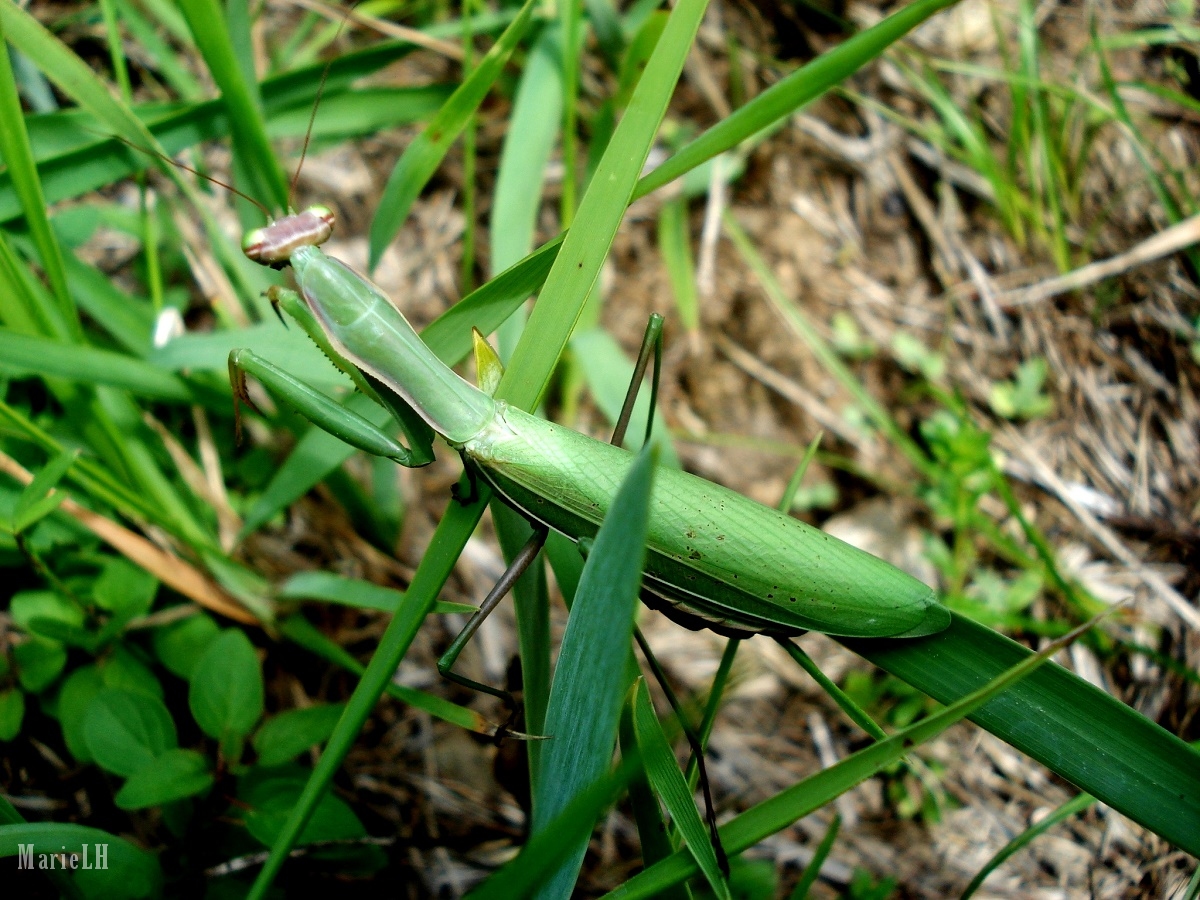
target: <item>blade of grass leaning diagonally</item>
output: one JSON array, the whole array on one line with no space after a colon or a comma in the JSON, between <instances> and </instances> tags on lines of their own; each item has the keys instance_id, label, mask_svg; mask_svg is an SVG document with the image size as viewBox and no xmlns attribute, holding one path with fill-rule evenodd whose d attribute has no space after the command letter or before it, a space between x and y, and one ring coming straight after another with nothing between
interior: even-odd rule
<instances>
[{"instance_id":1,"label":"blade of grass leaning diagonally","mask_svg":"<svg viewBox=\"0 0 1200 900\"><path fill-rule=\"evenodd\" d=\"M54 202L112 183L157 162L143 154L134 153L118 141L97 138L95 128L112 131L133 140L107 122L88 123L77 109L28 119L31 130L37 128L42 138L35 148L47 201ZM227 135L229 130L224 104L219 99L178 104L139 104L131 110L152 136L146 147L160 147L168 156L198 142ZM324 69L321 65L270 77L261 84L269 133L302 137L307 129L308 115ZM332 63L325 93L334 107L343 102L349 82L408 54L410 45L386 44L348 54ZM0 221L7 221L17 213L17 202L8 175L0 172ZM47 52L39 60L39 65L58 65L53 61L71 52L52 40L36 45ZM73 95L84 110L92 111L82 95ZM298 128L287 121L298 117Z\"/></svg>"},{"instance_id":2,"label":"blade of grass leaning diagonally","mask_svg":"<svg viewBox=\"0 0 1200 900\"><path fill-rule=\"evenodd\" d=\"M74 345L36 336L0 329L0 371L10 375L40 374L46 377L59 377L86 384L104 384L125 389L142 396L181 403L198 402L198 397L184 381L151 364L124 354L83 345ZM226 407L226 398L221 397L215 405L222 412Z\"/></svg>"},{"instance_id":3,"label":"blade of grass leaning diagonally","mask_svg":"<svg viewBox=\"0 0 1200 900\"><path fill-rule=\"evenodd\" d=\"M1103 802L1191 854L1200 856L1200 752L1136 711L1057 665L1043 668L971 714L971 720ZM995 631L954 613L950 627L933 638L891 642L839 639L851 650L941 702L951 703L1032 652Z\"/></svg>"},{"instance_id":4,"label":"blade of grass leaning diagonally","mask_svg":"<svg viewBox=\"0 0 1200 900\"><path fill-rule=\"evenodd\" d=\"M263 897L323 794L432 605L490 498L490 491L481 488L477 501L467 506L452 503L439 525L402 604L386 630L366 671L278 838L250 893L251 899ZM671 21L646 69L627 112L608 147L598 175L592 181L580 207L596 211L595 219L580 218L588 233L577 239L601 242L606 253L614 237L638 174L651 146L703 13L704 2L684 0L671 12ZM535 406L603 263L604 253L589 255L586 261L569 255L574 276L557 278L561 294L551 294L565 310L556 314L549 303L540 318L536 309L508 371L498 390L503 398L526 409ZM520 348L550 338L554 353L526 352L525 373L514 382ZM612 202L623 181L630 185L616 203ZM553 268L546 283L556 281Z\"/></svg>"},{"instance_id":5,"label":"blade of grass leaning diagonally","mask_svg":"<svg viewBox=\"0 0 1200 900\"><path fill-rule=\"evenodd\" d=\"M958 0L917 0L870 28L858 33L769 88L700 135L642 179L635 195L635 200L666 184L705 161L729 149L769 125L793 113L828 89L874 60L886 49L934 14L955 4Z\"/></svg>"},{"instance_id":6,"label":"blade of grass leaning diagonally","mask_svg":"<svg viewBox=\"0 0 1200 900\"><path fill-rule=\"evenodd\" d=\"M241 162L240 170L250 179L251 190L247 192L261 199L265 198L278 209L285 210L289 201L288 180L276 158L267 136L256 82L248 82L230 37L231 30L226 20L225 11L215 0L178 0L197 45L221 93L228 112L236 152Z\"/></svg>"},{"instance_id":7,"label":"blade of grass leaning diagonally","mask_svg":"<svg viewBox=\"0 0 1200 900\"><path fill-rule=\"evenodd\" d=\"M127 107L112 96L106 86L78 56L38 23L31 15L13 3L0 3L0 23L8 40L31 60L61 90L95 118L99 126L137 145L158 153L162 151L152 133ZM159 168L187 195L190 187L178 174L174 167L159 160Z\"/></svg>"},{"instance_id":8,"label":"blade of grass leaning diagonally","mask_svg":"<svg viewBox=\"0 0 1200 900\"><path fill-rule=\"evenodd\" d=\"M649 780L671 814L672 820L682 835L686 846L718 900L730 900L730 889L720 869L716 854L708 833L696 807L692 791L680 770L673 751L655 712L644 679L639 679L633 697L633 720L638 744Z\"/></svg>"},{"instance_id":9,"label":"blade of grass leaning diagonally","mask_svg":"<svg viewBox=\"0 0 1200 900\"><path fill-rule=\"evenodd\" d=\"M388 179L370 228L368 269L373 271L386 247L394 238L406 219L413 203L434 173L452 144L472 118L527 29L536 0L526 0L519 13L465 81L458 88L427 127L405 150Z\"/></svg>"},{"instance_id":10,"label":"blade of grass leaning diagonally","mask_svg":"<svg viewBox=\"0 0 1200 900\"><path fill-rule=\"evenodd\" d=\"M785 828L809 813L821 808L856 785L907 755L913 748L929 741L982 706L1018 688L1022 682L1048 668L1048 659L1098 623L1103 614L1050 644L1038 653L1016 660L960 697L955 703L807 778L731 820L719 829L722 841L730 855L737 854ZM699 870L693 857L685 850L651 866L605 896L607 900L631 900L656 896L661 891L694 875Z\"/></svg>"},{"instance_id":11,"label":"blade of grass leaning diagonally","mask_svg":"<svg viewBox=\"0 0 1200 900\"><path fill-rule=\"evenodd\" d=\"M630 679L630 644L644 561L651 486L658 454L651 445L637 455L616 496L585 564L555 668L545 726L548 737L535 775L531 834L535 835L551 826L558 815L610 769L620 710ZM589 836L586 831L535 895L543 900L569 897L581 867Z\"/></svg>"},{"instance_id":12,"label":"blade of grass leaning diagonally","mask_svg":"<svg viewBox=\"0 0 1200 900\"><path fill-rule=\"evenodd\" d=\"M51 228L43 195L38 177L7 50L0 61L0 156L10 172L17 190L26 222L36 246L42 267L56 302L56 337L78 340L82 333L77 313L69 295L61 248ZM0 47L7 47L2 21L0 21Z\"/></svg>"},{"instance_id":13,"label":"blade of grass leaning diagonally","mask_svg":"<svg viewBox=\"0 0 1200 900\"><path fill-rule=\"evenodd\" d=\"M1086 793L1081 793L1068 801L1014 838L989 859L963 891L959 900L969 900L993 871L1001 866L1007 859L1016 854L1038 837L1064 820L1084 811L1096 803L1095 798Z\"/></svg>"},{"instance_id":14,"label":"blade of grass leaning diagonally","mask_svg":"<svg viewBox=\"0 0 1200 900\"><path fill-rule=\"evenodd\" d=\"M193 187L167 159L163 149L143 122L125 105L113 97L101 79L73 52L42 27L35 19L12 3L0 3L0 21L10 41L24 53L64 92L95 118L98 125L133 145L148 150L152 155L146 158L168 177L200 217L217 253L228 269L236 275L247 270L247 264L242 255L234 250L216 224L206 205L200 202ZM136 152L124 147L124 152L132 156ZM246 295L254 296L258 290L249 290Z\"/></svg>"}]
</instances>

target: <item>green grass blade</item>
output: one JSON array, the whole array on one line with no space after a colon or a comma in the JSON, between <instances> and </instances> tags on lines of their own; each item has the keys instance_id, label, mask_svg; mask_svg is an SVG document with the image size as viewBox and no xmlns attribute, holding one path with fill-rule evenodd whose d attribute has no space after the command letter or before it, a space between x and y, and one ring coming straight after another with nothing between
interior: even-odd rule
<instances>
[{"instance_id":1,"label":"green grass blade","mask_svg":"<svg viewBox=\"0 0 1200 900\"><path fill-rule=\"evenodd\" d=\"M1059 775L1193 855L1200 855L1200 752L1110 695L1057 666L1046 666L969 716L977 724L1049 767ZM1007 638L956 613L949 628L936 636L909 641L842 640L850 649L943 703L953 702L1029 655L1030 651Z\"/></svg>"},{"instance_id":2,"label":"green grass blade","mask_svg":"<svg viewBox=\"0 0 1200 900\"><path fill-rule=\"evenodd\" d=\"M202 94L200 85L179 59L177 52L168 45L151 22L147 20L130 0L115 0L115 6L130 35L149 57L151 67L162 74L163 79L170 85L176 95L186 100L198 100Z\"/></svg>"},{"instance_id":3,"label":"green grass blade","mask_svg":"<svg viewBox=\"0 0 1200 900\"><path fill-rule=\"evenodd\" d=\"M1149 159L1145 142L1130 116L1117 84L1113 77L1093 21L1092 30L1092 42L1095 50L1104 87L1112 103L1115 116L1124 128L1133 150L1157 199L1161 205L1169 223L1173 225L1184 219L1184 213ZM1182 250L1194 270L1200 272L1200 250L1193 246ZM1191 106L1200 108L1196 101L1191 101ZM1185 187L1181 193L1187 198L1188 194Z\"/></svg>"},{"instance_id":4,"label":"green grass blade","mask_svg":"<svg viewBox=\"0 0 1200 900\"><path fill-rule=\"evenodd\" d=\"M715 851L695 805L694 799L651 703L644 679L639 679L634 694L634 727L648 777L656 792L662 799L693 857L718 900L730 900L729 887L719 867Z\"/></svg>"},{"instance_id":5,"label":"green grass blade","mask_svg":"<svg viewBox=\"0 0 1200 900\"><path fill-rule=\"evenodd\" d=\"M438 167L452 143L466 126L485 97L525 32L535 5L534 0L526 0L520 12L470 75L454 93L431 123L405 151L389 177L370 229L369 248L369 270L374 269L387 246L399 231L414 201Z\"/></svg>"},{"instance_id":6,"label":"green grass blade","mask_svg":"<svg viewBox=\"0 0 1200 900\"><path fill-rule=\"evenodd\" d=\"M790 895L788 900L808 900L809 892L819 876L821 867L829 855L841 826L841 818L839 814L835 813L831 820L826 832Z\"/></svg>"},{"instance_id":7,"label":"green grass blade","mask_svg":"<svg viewBox=\"0 0 1200 900\"><path fill-rule=\"evenodd\" d=\"M50 34L35 20L12 3L0 3L0 23L10 40L35 62L42 71L94 118L100 127L123 138L135 145L159 154L164 153L151 132L126 106L112 97L106 86L77 55ZM231 272L245 271L250 264L231 248L205 207L199 201L193 188L164 157L152 160L160 169L192 203L202 219L217 252ZM135 152L126 148L123 152L133 156ZM253 296L257 291L249 290L246 295Z\"/></svg>"},{"instance_id":8,"label":"green grass blade","mask_svg":"<svg viewBox=\"0 0 1200 900\"><path fill-rule=\"evenodd\" d=\"M542 287L562 246L563 236L553 239L470 294L441 315L421 332L421 336L440 358L452 365L464 360L472 351L471 328L476 327L485 335L491 334L531 295Z\"/></svg>"},{"instance_id":9,"label":"green grass blade","mask_svg":"<svg viewBox=\"0 0 1200 900\"><path fill-rule=\"evenodd\" d=\"M319 115L313 123L311 140L346 140L361 136L372 135L388 128L425 120L436 114L452 93L454 85L435 84L417 87L367 87L322 95ZM272 138L290 137L301 138L307 133L311 112L311 103L302 103L277 112L268 109L266 123L268 136Z\"/></svg>"},{"instance_id":10,"label":"green grass blade","mask_svg":"<svg viewBox=\"0 0 1200 900\"><path fill-rule=\"evenodd\" d=\"M174 525L150 499L140 495L122 483L103 465L94 459L80 458L73 466L69 477L81 490L127 515L152 522L174 533ZM64 452L64 446L7 403L0 401L0 432L29 443L47 453L57 455Z\"/></svg>"},{"instance_id":11,"label":"green grass blade","mask_svg":"<svg viewBox=\"0 0 1200 900\"><path fill-rule=\"evenodd\" d=\"M339 723L272 847L270 855L248 895L248 900L262 900L317 805L324 795L377 700L391 680L397 666L409 647L463 549L490 498L490 490L481 486L476 501L469 505L451 503L439 525L405 595L405 600L388 626Z\"/></svg>"},{"instance_id":12,"label":"green grass blade","mask_svg":"<svg viewBox=\"0 0 1200 900\"><path fill-rule=\"evenodd\" d=\"M577 121L578 107L580 42L582 37L580 8L582 0L563 0L557 3L558 24L562 39L559 59L563 97L562 148L563 173L559 206L561 225L568 229L573 222L576 204L577 184Z\"/></svg>"},{"instance_id":13,"label":"green grass blade","mask_svg":"<svg viewBox=\"0 0 1200 900\"><path fill-rule=\"evenodd\" d=\"M94 116L100 126L140 146L160 151L154 138L140 120L110 94L106 86L79 57L47 31L32 17L13 3L0 3L0 24L9 40L36 64L61 90ZM172 166L164 166L162 170L172 177L177 176Z\"/></svg>"},{"instance_id":14,"label":"green grass blade","mask_svg":"<svg viewBox=\"0 0 1200 900\"><path fill-rule=\"evenodd\" d=\"M563 99L561 73L558 63L560 40L557 27L547 27L542 30L528 56L516 93L500 158L491 218L491 268L498 273L521 261L531 251L542 197L546 166L559 132Z\"/></svg>"},{"instance_id":15,"label":"green grass blade","mask_svg":"<svg viewBox=\"0 0 1200 900\"><path fill-rule=\"evenodd\" d=\"M694 333L699 331L699 301L695 278L695 270L688 229L688 206L686 198L677 198L663 205L659 214L657 234L658 247L666 267L672 291L681 320L688 331Z\"/></svg>"},{"instance_id":16,"label":"green grass blade","mask_svg":"<svg viewBox=\"0 0 1200 900\"><path fill-rule=\"evenodd\" d=\"M610 67L614 72L618 69L625 45L619 14L611 0L583 0L599 47Z\"/></svg>"},{"instance_id":17,"label":"green grass blade","mask_svg":"<svg viewBox=\"0 0 1200 900\"><path fill-rule=\"evenodd\" d=\"M96 324L132 355L143 358L150 350L154 318L150 305L119 290L112 281L96 269L82 262L72 253L68 252L64 257L69 286L76 305Z\"/></svg>"},{"instance_id":18,"label":"green grass blade","mask_svg":"<svg viewBox=\"0 0 1200 900\"><path fill-rule=\"evenodd\" d=\"M0 288L7 299L0 307L0 320L11 329L28 334L55 334L59 329L56 320L56 310L53 299L14 251L5 233L0 231Z\"/></svg>"},{"instance_id":19,"label":"green grass blade","mask_svg":"<svg viewBox=\"0 0 1200 900\"><path fill-rule=\"evenodd\" d=\"M856 403L872 421L905 455L913 466L924 473L932 473L933 465L924 452L895 421L884 407L872 397L829 343L825 341L798 307L788 299L763 259L728 209L723 219L723 227L735 246L762 286L765 294L775 308L801 338L822 365L854 399Z\"/></svg>"},{"instance_id":20,"label":"green grass blade","mask_svg":"<svg viewBox=\"0 0 1200 900\"><path fill-rule=\"evenodd\" d=\"M1060 822L1091 807L1097 801L1090 795L1085 793L1076 796L1023 832L1007 844L991 858L975 876L961 894L960 900L968 900L978 889L989 875L1009 858L1017 853L1039 836L1052 828Z\"/></svg>"},{"instance_id":21,"label":"green grass blade","mask_svg":"<svg viewBox=\"0 0 1200 900\"><path fill-rule=\"evenodd\" d=\"M629 680L629 649L644 557L650 494L656 455L651 447L639 453L612 504L585 565L555 669L545 727L550 739L543 750L534 790L532 835L546 829L585 789L601 778L610 767L620 710ZM541 898L569 897L588 845L586 836L536 894Z\"/></svg>"},{"instance_id":22,"label":"green grass blade","mask_svg":"<svg viewBox=\"0 0 1200 900\"><path fill-rule=\"evenodd\" d=\"M184 403L195 402L195 395L182 380L153 365L117 352L22 334L0 328L0 370L9 375L55 377L88 384L104 384L129 390L135 394L156 399Z\"/></svg>"},{"instance_id":23,"label":"green grass blade","mask_svg":"<svg viewBox=\"0 0 1200 900\"><path fill-rule=\"evenodd\" d=\"M280 167L266 134L258 92L257 83L244 77L245 71L234 49L224 11L215 0L180 0L179 6L187 20L196 43L216 83L219 87L230 118L235 148L243 170L251 180L249 194L284 211L288 204L288 179Z\"/></svg>"},{"instance_id":24,"label":"green grass blade","mask_svg":"<svg viewBox=\"0 0 1200 900\"><path fill-rule=\"evenodd\" d=\"M642 766L635 774L628 786L629 803L637 827L643 866L647 866L671 856L677 848L672 840L662 807ZM623 706L619 734L619 748L622 760L641 757L634 725L634 696L644 682L639 677L630 691ZM690 892L678 889L662 894L668 900L690 900Z\"/></svg>"},{"instance_id":25,"label":"green grass blade","mask_svg":"<svg viewBox=\"0 0 1200 900\"><path fill-rule=\"evenodd\" d=\"M7 51L0 56L0 151L18 194L23 212L55 300L54 337L79 339L81 332L78 316L68 290L61 249L50 225L45 201L37 172L21 106ZM6 46L3 22L0 18L0 45Z\"/></svg>"},{"instance_id":26,"label":"green grass blade","mask_svg":"<svg viewBox=\"0 0 1200 900\"><path fill-rule=\"evenodd\" d=\"M194 103L144 104L131 108L138 129L148 129L145 136L132 137L118 126L115 119L101 117L87 93L72 94L83 107L28 119L47 201L54 202L109 184L156 163L148 156L131 151L118 141L97 138L96 131L113 131L142 146L160 147L168 156L200 141L225 137L230 131L224 104L217 100ZM303 137L323 67L315 66L267 79L262 87L269 134ZM325 134L322 122L328 105L338 110L353 104L357 92L350 92L350 83L411 52L411 44L390 43L345 55L333 63L315 135ZM446 88L438 86L413 90L413 99L405 103L401 114L390 117L393 122L407 114L429 115L426 107ZM0 171L0 222L18 216L20 208L8 174ZM377 92L367 90L363 108L349 114L359 127L367 127L383 117ZM74 55L51 40L38 62L43 65L67 66ZM113 115L124 115L124 108L119 105ZM334 117L334 129L346 113ZM63 87L65 92L76 85L72 80Z\"/></svg>"},{"instance_id":27,"label":"green grass blade","mask_svg":"<svg viewBox=\"0 0 1200 900\"><path fill-rule=\"evenodd\" d=\"M499 273L519 262L533 249L538 217L543 195L547 164L561 130L563 98L560 27L556 24L542 29L527 58L514 99L507 133L502 147L489 228L491 251L489 263L492 274ZM509 318L496 334L496 349L502 361L509 360L524 327L525 315Z\"/></svg>"},{"instance_id":28,"label":"green grass blade","mask_svg":"<svg viewBox=\"0 0 1200 900\"><path fill-rule=\"evenodd\" d=\"M954 4L958 0L917 0L872 27L850 38L836 48L825 53L765 91L699 136L640 181L634 197L641 197L666 184L705 161L735 146L764 128L795 111L879 56L884 50L934 14Z\"/></svg>"},{"instance_id":29,"label":"green grass blade","mask_svg":"<svg viewBox=\"0 0 1200 900\"><path fill-rule=\"evenodd\" d=\"M656 134L706 5L704 0L686 0L677 4L637 87L580 204L575 225L569 231L498 391L498 396L526 410L535 407L581 313L620 224Z\"/></svg>"}]
</instances>

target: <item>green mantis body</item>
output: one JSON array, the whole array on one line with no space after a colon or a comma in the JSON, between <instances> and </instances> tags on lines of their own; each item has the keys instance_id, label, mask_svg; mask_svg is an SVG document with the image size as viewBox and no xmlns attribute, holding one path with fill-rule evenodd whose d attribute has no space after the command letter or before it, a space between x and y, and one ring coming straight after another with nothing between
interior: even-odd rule
<instances>
[{"instance_id":1,"label":"green mantis body","mask_svg":"<svg viewBox=\"0 0 1200 900\"><path fill-rule=\"evenodd\" d=\"M651 501L643 600L684 625L738 637L760 632L783 637L811 630L842 637L914 637L943 631L951 619L930 588L892 566L825 533L713 483L679 470L659 471ZM266 265L292 264L305 307L334 353L372 383L403 398L430 428L461 453L469 468L526 517L578 541L594 536L633 458L632 454L518 410L463 380L434 356L382 292L347 266L321 252L316 245L330 230L317 224L329 211L285 218L246 237L247 254ZM231 371L246 369L284 393L301 412L323 425L336 413L306 408L307 400L274 377L275 370L244 350L231 354ZM410 465L425 462L384 434L360 439L358 427L330 428L354 446ZM311 243L296 237L295 217L313 222Z\"/></svg>"}]
</instances>

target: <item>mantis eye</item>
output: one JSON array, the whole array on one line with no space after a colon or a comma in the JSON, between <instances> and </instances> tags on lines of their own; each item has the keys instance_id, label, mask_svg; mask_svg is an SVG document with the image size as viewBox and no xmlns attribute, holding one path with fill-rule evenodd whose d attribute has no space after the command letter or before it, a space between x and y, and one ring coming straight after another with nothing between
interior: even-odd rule
<instances>
[{"instance_id":1,"label":"mantis eye","mask_svg":"<svg viewBox=\"0 0 1200 900\"><path fill-rule=\"evenodd\" d=\"M262 252L265 242L266 235L265 233L266 229L258 228L247 233L244 237L242 243L242 249L244 254L250 259L257 262L262 262Z\"/></svg>"}]
</instances>

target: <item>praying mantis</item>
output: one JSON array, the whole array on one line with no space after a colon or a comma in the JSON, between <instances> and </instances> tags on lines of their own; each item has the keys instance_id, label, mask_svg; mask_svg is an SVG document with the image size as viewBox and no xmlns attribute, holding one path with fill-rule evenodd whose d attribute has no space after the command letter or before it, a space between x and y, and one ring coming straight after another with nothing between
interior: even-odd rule
<instances>
[{"instance_id":1,"label":"praying mantis","mask_svg":"<svg viewBox=\"0 0 1200 900\"><path fill-rule=\"evenodd\" d=\"M450 668L463 645L532 559L550 527L578 543L592 539L633 459L632 453L559 426L493 399L487 387L498 381L498 362L483 339L476 339L476 357L484 389L470 384L447 367L425 346L404 317L375 285L318 248L332 233L333 213L315 206L247 234L243 247L248 257L267 266L292 266L301 293L277 292L276 298L356 384L394 412L411 445L405 447L380 428L335 404L249 350L234 350L228 364L237 395L246 400L244 377L248 372L306 417L358 449L413 467L430 461L430 434L436 433L461 454L471 475L487 482L536 528L533 539L438 665L445 675L501 697L504 693L451 674ZM810 631L848 637L905 638L935 634L948 626L951 618L929 587L891 565L791 517L689 473L665 469L657 474L652 499L642 599L683 625L741 638L758 632L784 637Z\"/></svg>"},{"instance_id":2,"label":"praying mantis","mask_svg":"<svg viewBox=\"0 0 1200 900\"><path fill-rule=\"evenodd\" d=\"M272 300L290 314L358 388L388 408L409 440L408 446L247 349L232 351L228 362L236 401L249 401L244 376L251 374L308 419L358 449L413 467L432 460L431 439L435 432L462 456L469 477L485 481L533 526L533 534L438 663L439 672L455 682L513 703L510 693L452 672L454 663L476 630L535 559L552 528L587 550L633 463L634 455L618 446L651 348L661 347L661 317L651 323L613 443L600 442L492 398L503 367L485 339L475 331L476 361L482 387L469 384L434 355L378 287L318 247L333 234L333 211L318 205L248 233L242 247L249 259L275 268L291 265L300 293L275 290ZM781 640L811 630L844 637L907 638L935 634L950 625L950 615L926 585L887 563L791 517L682 470L659 469L653 482L641 596L645 603L690 629L706 628L736 639L762 632ZM719 838L699 741L679 714L699 767L710 833L721 869L729 872Z\"/></svg>"}]
</instances>

